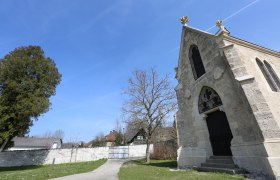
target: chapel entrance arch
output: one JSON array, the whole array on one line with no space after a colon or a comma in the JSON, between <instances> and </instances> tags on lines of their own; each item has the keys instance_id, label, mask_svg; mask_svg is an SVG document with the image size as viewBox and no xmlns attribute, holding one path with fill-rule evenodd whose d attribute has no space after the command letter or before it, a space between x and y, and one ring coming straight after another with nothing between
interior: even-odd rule
<instances>
[{"instance_id":1,"label":"chapel entrance arch","mask_svg":"<svg viewBox=\"0 0 280 180\"><path fill-rule=\"evenodd\" d=\"M232 154L230 147L231 145L231 141L233 137L232 134L226 115L223 111L220 111L218 107L222 106L222 102L219 96L216 91L211 88L207 87L203 87L200 94L199 99L199 105L198 103L199 112L207 114L206 120L207 126L209 133L209 139L211 143L213 154L213 155L220 156L231 156Z\"/></svg>"}]
</instances>

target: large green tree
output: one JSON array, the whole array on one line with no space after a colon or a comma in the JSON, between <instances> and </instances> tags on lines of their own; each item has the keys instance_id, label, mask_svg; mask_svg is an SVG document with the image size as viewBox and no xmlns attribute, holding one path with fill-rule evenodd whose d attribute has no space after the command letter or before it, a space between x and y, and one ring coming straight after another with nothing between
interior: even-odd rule
<instances>
[{"instance_id":1,"label":"large green tree","mask_svg":"<svg viewBox=\"0 0 280 180\"><path fill-rule=\"evenodd\" d=\"M11 52L2 59L0 59L0 146L15 136L22 136L28 132L30 126L32 126L34 120L37 120L40 115L48 111L50 106L50 96L55 95L57 85L61 82L61 76L53 60L45 55L40 46L28 46L26 47L21 47L17 48Z\"/></svg>"}]
</instances>

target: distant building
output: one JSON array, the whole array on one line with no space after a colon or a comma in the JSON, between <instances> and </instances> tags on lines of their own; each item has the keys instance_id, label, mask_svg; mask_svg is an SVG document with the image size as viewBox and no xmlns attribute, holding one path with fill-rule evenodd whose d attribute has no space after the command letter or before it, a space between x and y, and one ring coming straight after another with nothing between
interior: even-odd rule
<instances>
[{"instance_id":1,"label":"distant building","mask_svg":"<svg viewBox=\"0 0 280 180\"><path fill-rule=\"evenodd\" d=\"M118 133L117 131L113 130L112 132L111 130L109 134L105 136L106 146L114 146L115 144L115 143Z\"/></svg>"},{"instance_id":2,"label":"distant building","mask_svg":"<svg viewBox=\"0 0 280 180\"><path fill-rule=\"evenodd\" d=\"M173 127L158 127L154 132L152 136L152 143L164 142L166 141L173 140L177 141L176 138L175 136L174 138L174 131L176 134L176 129L175 131ZM145 131L142 129L138 129L140 130L131 131L126 133L126 142L131 145L140 144L146 144L146 138Z\"/></svg>"},{"instance_id":3,"label":"distant building","mask_svg":"<svg viewBox=\"0 0 280 180\"><path fill-rule=\"evenodd\" d=\"M25 150L29 150L46 149L57 149L61 148L62 143L62 139L56 138L46 138L28 137L15 137L11 140L11 144L10 147L7 148L7 151Z\"/></svg>"},{"instance_id":4,"label":"distant building","mask_svg":"<svg viewBox=\"0 0 280 180\"><path fill-rule=\"evenodd\" d=\"M145 131L143 129L139 129L141 130L131 131L127 132L125 136L125 138L126 142L130 145L145 144L146 144L146 140Z\"/></svg>"}]
</instances>

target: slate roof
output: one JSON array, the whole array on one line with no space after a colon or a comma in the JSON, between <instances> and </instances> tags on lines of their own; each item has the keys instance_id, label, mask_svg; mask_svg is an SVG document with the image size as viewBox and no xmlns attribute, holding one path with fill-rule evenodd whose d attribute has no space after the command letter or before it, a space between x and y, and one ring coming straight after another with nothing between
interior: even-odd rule
<instances>
[{"instance_id":1,"label":"slate roof","mask_svg":"<svg viewBox=\"0 0 280 180\"><path fill-rule=\"evenodd\" d=\"M141 133L145 134L143 129L138 129L140 130L131 130L127 132L126 131L125 138L126 142L130 142L129 143L133 141L133 139L138 135L136 134Z\"/></svg>"},{"instance_id":2,"label":"slate roof","mask_svg":"<svg viewBox=\"0 0 280 180\"><path fill-rule=\"evenodd\" d=\"M162 128L157 128L154 133L152 137L152 141L154 142L167 141L175 138L173 136L172 138L172 133L174 130L174 128L172 127L164 127ZM135 137L139 134L143 134L144 135L145 133L143 129L138 129L140 130L132 130L126 133L126 141L130 143L131 142L132 142Z\"/></svg>"},{"instance_id":3,"label":"slate roof","mask_svg":"<svg viewBox=\"0 0 280 180\"><path fill-rule=\"evenodd\" d=\"M10 147L13 148L36 148L47 149L51 149L54 143L62 143L62 140L58 138L45 138L27 137L15 137L10 141L14 144Z\"/></svg>"}]
</instances>

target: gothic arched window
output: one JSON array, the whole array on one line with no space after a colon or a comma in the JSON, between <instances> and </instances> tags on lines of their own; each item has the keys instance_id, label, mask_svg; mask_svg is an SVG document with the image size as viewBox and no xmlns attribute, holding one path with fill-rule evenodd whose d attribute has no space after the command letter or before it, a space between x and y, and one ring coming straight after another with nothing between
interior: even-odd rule
<instances>
[{"instance_id":1,"label":"gothic arched window","mask_svg":"<svg viewBox=\"0 0 280 180\"><path fill-rule=\"evenodd\" d=\"M278 89L279 92L280 89L280 82L279 78L274 70L270 64L265 60L264 61L264 65L265 65L267 69L274 81Z\"/></svg>"},{"instance_id":2,"label":"gothic arched window","mask_svg":"<svg viewBox=\"0 0 280 180\"><path fill-rule=\"evenodd\" d=\"M193 73L194 77L195 80L202 76L204 73L205 75L205 69L200 55L198 47L196 45L192 45L190 48L189 53L189 57Z\"/></svg>"},{"instance_id":3,"label":"gothic arched window","mask_svg":"<svg viewBox=\"0 0 280 180\"><path fill-rule=\"evenodd\" d=\"M267 61L264 61L264 64L260 59L256 58L256 61L265 78L272 90L273 91L280 91L280 81L277 75L271 66Z\"/></svg>"},{"instance_id":4,"label":"gothic arched window","mask_svg":"<svg viewBox=\"0 0 280 180\"><path fill-rule=\"evenodd\" d=\"M200 93L199 98L198 106L199 110L199 113L202 113L206 111L210 110L214 108L222 105L222 102L219 96L215 90L209 87L203 87Z\"/></svg>"}]
</instances>

